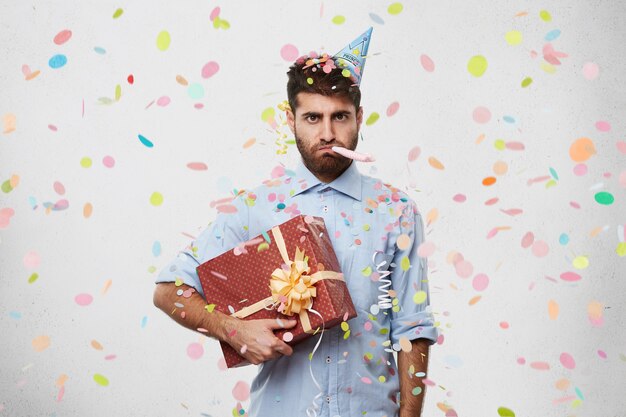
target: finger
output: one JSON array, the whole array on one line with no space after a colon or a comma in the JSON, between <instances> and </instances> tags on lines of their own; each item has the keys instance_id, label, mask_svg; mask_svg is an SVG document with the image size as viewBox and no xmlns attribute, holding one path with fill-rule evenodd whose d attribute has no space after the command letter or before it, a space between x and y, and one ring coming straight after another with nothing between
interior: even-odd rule
<instances>
[{"instance_id":1,"label":"finger","mask_svg":"<svg viewBox=\"0 0 626 417\"><path fill-rule=\"evenodd\" d=\"M276 318L275 320L269 320L269 325L271 329L277 329L292 328L297 324L297 320L285 319Z\"/></svg>"},{"instance_id":2,"label":"finger","mask_svg":"<svg viewBox=\"0 0 626 417\"><path fill-rule=\"evenodd\" d=\"M279 340L279 342L277 346L273 349L277 352L282 354L288 356L292 355L293 351L292 347L285 343Z\"/></svg>"}]
</instances>

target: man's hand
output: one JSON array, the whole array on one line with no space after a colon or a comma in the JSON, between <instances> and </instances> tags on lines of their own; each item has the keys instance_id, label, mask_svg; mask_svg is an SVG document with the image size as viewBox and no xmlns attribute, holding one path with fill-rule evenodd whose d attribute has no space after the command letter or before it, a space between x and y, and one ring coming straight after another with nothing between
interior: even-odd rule
<instances>
[{"instance_id":1,"label":"man's hand","mask_svg":"<svg viewBox=\"0 0 626 417\"><path fill-rule=\"evenodd\" d=\"M224 340L228 343L240 354L251 363L257 365L268 360L277 358L281 355L285 355L289 356L293 353L293 349L287 344L275 336L273 332L275 329L292 328L297 324L296 320L261 319L257 320L245 320L235 319L228 322L226 330L228 337Z\"/></svg>"}]
</instances>

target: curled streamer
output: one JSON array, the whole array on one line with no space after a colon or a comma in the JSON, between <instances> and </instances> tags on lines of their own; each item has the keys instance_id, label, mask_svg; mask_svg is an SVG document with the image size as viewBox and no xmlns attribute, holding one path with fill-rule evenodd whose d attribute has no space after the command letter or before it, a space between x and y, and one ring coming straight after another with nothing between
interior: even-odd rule
<instances>
[{"instance_id":1,"label":"curled streamer","mask_svg":"<svg viewBox=\"0 0 626 417\"><path fill-rule=\"evenodd\" d=\"M323 395L322 389L315 377L312 368L312 359L320 344L322 339L325 326L322 320L322 329L320 333L320 336L311 354L309 368L311 377L314 383L318 390L318 394L313 398L312 403L306 410L307 417L318 417L317 411L322 407L318 403L321 399ZM312 308L308 311L317 315L323 319L320 313Z\"/></svg>"},{"instance_id":2,"label":"curled streamer","mask_svg":"<svg viewBox=\"0 0 626 417\"><path fill-rule=\"evenodd\" d=\"M387 255L380 251L375 251L372 258L372 262L376 265L376 271L379 275L379 282L383 282L379 287L379 291L382 293L378 295L378 305L380 309L388 309L392 308L392 303L391 298L389 294L389 288L392 284L391 280L387 278L391 273L389 270L390 265L386 259L379 263L376 263L376 256L379 254Z\"/></svg>"}]
</instances>

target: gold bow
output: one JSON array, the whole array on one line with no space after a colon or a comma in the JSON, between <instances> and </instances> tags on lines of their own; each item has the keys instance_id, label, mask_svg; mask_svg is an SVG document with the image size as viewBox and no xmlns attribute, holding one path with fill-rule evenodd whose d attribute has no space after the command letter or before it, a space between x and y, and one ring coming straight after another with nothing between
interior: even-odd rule
<instances>
[{"instance_id":1,"label":"gold bow","mask_svg":"<svg viewBox=\"0 0 626 417\"><path fill-rule=\"evenodd\" d=\"M287 269L277 268L271 275L269 287L272 295L236 312L232 316L240 318L244 318L270 306L278 307L279 312L288 316L298 314L306 333L313 333L307 311L311 309L316 292L315 283L325 279L334 279L343 281L343 274L333 271L319 271L309 276L310 268L307 263L308 257L296 246L294 260L289 259L285 243L279 227L275 227L270 229Z\"/></svg>"}]
</instances>

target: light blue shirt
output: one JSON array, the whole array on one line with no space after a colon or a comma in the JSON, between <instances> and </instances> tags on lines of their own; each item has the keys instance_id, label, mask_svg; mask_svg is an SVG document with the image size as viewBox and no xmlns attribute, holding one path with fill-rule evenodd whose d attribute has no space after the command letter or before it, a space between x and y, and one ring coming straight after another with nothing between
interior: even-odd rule
<instances>
[{"instance_id":1,"label":"light blue shirt","mask_svg":"<svg viewBox=\"0 0 626 417\"><path fill-rule=\"evenodd\" d=\"M309 363L323 393L317 402L317 415L323 417L394 417L398 412L399 375L392 351L399 351L410 339L427 338L432 345L437 339L438 333L429 304L426 259L417 256L417 247L424 241L423 220L414 202L402 191L371 177L361 174L354 161L342 175L330 183L322 183L300 161L295 171L286 170L283 176L267 180L253 190L241 192L231 203L238 209L236 213L220 213L188 248L181 252L158 276L157 282L171 282L179 279L203 293L196 271L198 265L300 214L323 217L358 316L348 322L350 332L347 336L340 326L325 330L321 343L312 360L307 359L319 338L318 334L296 345L292 356L282 356L258 366L258 372L251 385L251 401L249 413L251 417L304 416L318 392L310 374ZM379 280L391 280L391 286ZM385 288L394 289L389 296Z\"/></svg>"}]
</instances>

